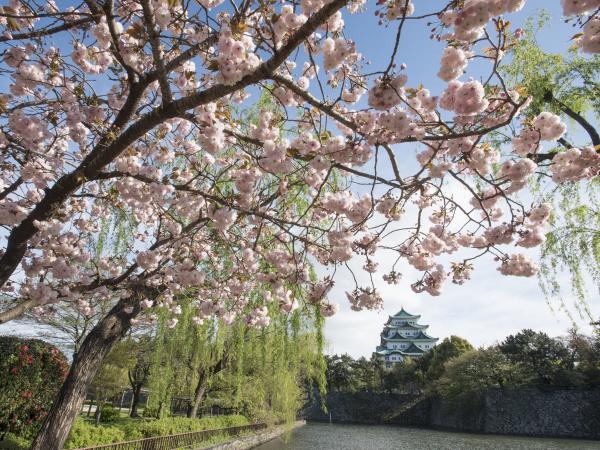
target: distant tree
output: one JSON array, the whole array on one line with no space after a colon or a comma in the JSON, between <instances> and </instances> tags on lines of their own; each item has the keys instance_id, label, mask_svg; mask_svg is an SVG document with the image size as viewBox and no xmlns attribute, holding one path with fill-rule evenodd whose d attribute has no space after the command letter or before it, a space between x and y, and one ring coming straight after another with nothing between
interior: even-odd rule
<instances>
[{"instance_id":1,"label":"distant tree","mask_svg":"<svg viewBox=\"0 0 600 450\"><path fill-rule=\"evenodd\" d=\"M24 339L8 336L0 336L0 440L5 433L10 432L20 435L30 436L37 430L45 416L68 371L68 363L64 355L53 345L37 339Z\"/></svg>"},{"instance_id":2,"label":"distant tree","mask_svg":"<svg viewBox=\"0 0 600 450\"><path fill-rule=\"evenodd\" d=\"M551 384L556 381L561 371L567 370L573 368L572 359L570 353L566 346L561 342L556 339L550 338L546 333L540 332L536 332L530 329L525 329L515 335L508 336L499 346L500 351L508 357L514 363L522 364L525 369L530 371L536 377L538 381L544 384Z\"/></svg>"},{"instance_id":3,"label":"distant tree","mask_svg":"<svg viewBox=\"0 0 600 450\"><path fill-rule=\"evenodd\" d=\"M586 336L581 334L575 329L571 329L566 340L567 345L571 353L573 364L576 368L577 372L581 374L584 383L590 385L600 385L600 332L596 328L594 336Z\"/></svg>"},{"instance_id":4,"label":"distant tree","mask_svg":"<svg viewBox=\"0 0 600 450\"><path fill-rule=\"evenodd\" d=\"M129 369L127 373L133 396L131 406L130 417L138 417L138 406L140 401L142 388L147 385L149 378L152 360L152 353L154 346L154 340L152 336L148 335L143 335L136 338L134 337L130 338L126 341L126 345L130 347L130 351L135 360L135 364Z\"/></svg>"},{"instance_id":5,"label":"distant tree","mask_svg":"<svg viewBox=\"0 0 600 450\"><path fill-rule=\"evenodd\" d=\"M431 351L426 354L424 359L421 364L420 368L425 371L427 378L431 380L436 380L444 373L444 366L449 360L474 349L474 348L466 339L453 335L448 338L446 338Z\"/></svg>"},{"instance_id":6,"label":"distant tree","mask_svg":"<svg viewBox=\"0 0 600 450\"><path fill-rule=\"evenodd\" d=\"M420 392L423 382L423 374L419 367L412 358L408 357L401 362L393 365L392 370L387 370L383 376L383 385L382 387L385 392L399 391L405 393L416 393Z\"/></svg>"},{"instance_id":7,"label":"distant tree","mask_svg":"<svg viewBox=\"0 0 600 450\"><path fill-rule=\"evenodd\" d=\"M90 389L94 394L97 404L95 418L97 424L101 419L102 409L104 402L118 394L128 387L129 384L128 371L135 366L135 354L131 352L130 344L126 341L121 341L114 347L104 360L101 366L93 380Z\"/></svg>"},{"instance_id":8,"label":"distant tree","mask_svg":"<svg viewBox=\"0 0 600 450\"><path fill-rule=\"evenodd\" d=\"M512 361L496 347L491 347L486 349L470 350L445 362L443 375L435 382L435 389L444 396L452 398L459 397L464 394L472 394L491 387L501 387L523 384L527 375L523 370L520 364Z\"/></svg>"},{"instance_id":9,"label":"distant tree","mask_svg":"<svg viewBox=\"0 0 600 450\"><path fill-rule=\"evenodd\" d=\"M364 357L360 357L353 362L352 367L353 380L351 384L355 386L357 390L374 391L380 389L380 380L377 372L377 368L380 364L379 360L367 359Z\"/></svg>"},{"instance_id":10,"label":"distant tree","mask_svg":"<svg viewBox=\"0 0 600 450\"><path fill-rule=\"evenodd\" d=\"M353 390L353 365L354 361L351 356L347 354L340 355L326 356L327 368L326 375L328 390L332 391Z\"/></svg>"}]
</instances>

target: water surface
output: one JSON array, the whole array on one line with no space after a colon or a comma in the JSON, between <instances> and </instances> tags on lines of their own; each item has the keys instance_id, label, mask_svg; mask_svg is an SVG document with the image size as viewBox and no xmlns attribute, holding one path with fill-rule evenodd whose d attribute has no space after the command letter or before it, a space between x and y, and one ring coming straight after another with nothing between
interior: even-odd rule
<instances>
[{"instance_id":1,"label":"water surface","mask_svg":"<svg viewBox=\"0 0 600 450\"><path fill-rule=\"evenodd\" d=\"M365 450L471 450L487 449L494 450L600 450L600 441L502 436L469 434L389 426L350 425L310 423L297 429L288 435L271 441L256 448L258 450L328 450L332 449Z\"/></svg>"}]
</instances>

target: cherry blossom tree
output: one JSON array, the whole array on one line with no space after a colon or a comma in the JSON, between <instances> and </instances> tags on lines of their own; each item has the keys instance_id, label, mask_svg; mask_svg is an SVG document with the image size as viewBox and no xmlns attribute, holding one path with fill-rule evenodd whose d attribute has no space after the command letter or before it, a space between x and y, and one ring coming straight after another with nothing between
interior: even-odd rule
<instances>
[{"instance_id":1,"label":"cherry blossom tree","mask_svg":"<svg viewBox=\"0 0 600 450\"><path fill-rule=\"evenodd\" d=\"M104 356L134 324L152 320L156 307L171 311L170 326L176 326L180 298L195 298L197 323L217 317L225 326L239 316L255 327L268 325L271 304L289 313L303 302L315 305L327 317L338 309L326 299L335 272L353 258L364 258L364 269L373 275L371 285L349 288L348 299L355 310L381 308L382 300L376 289L376 251L391 253L423 274L413 282L413 290L439 296L446 278L463 285L471 277L475 260L494 260L501 275L532 276L539 269L522 249L542 244L550 207L524 203L518 196L534 173L543 173L554 183L584 182L598 175L600 160L597 149L584 143L557 154L544 152L545 142L558 140L567 129L558 116L544 111L531 120L519 120L530 100L503 79L499 71L507 47L519 36L501 16L519 12L526 0L453 0L427 5L409 0L378 1L379 25L397 29L389 59L370 63L361 54L361 44L344 37L345 14L363 14L365 0L238 1L88 0L59 7L54 1L12 0L0 11L2 72L9 85L1 96L0 175L0 287L3 299L0 324L29 312L41 316L52 313L52 305L59 302L90 314L98 297L114 305L86 337L33 449L61 448L90 383ZM448 84L442 92L430 93L399 60L398 49L406 22L421 22L440 43L438 76ZM584 53L600 53L599 0L562 0L565 15L577 15L581 31L576 43ZM132 231L124 248L92 252L99 240L102 222L122 213L129 217ZM517 130L510 148L497 148L485 138L510 124ZM475 79L462 76L474 59L487 60L489 71ZM249 120L243 111L264 94L272 104L260 110L257 120ZM326 265L332 275L320 280L311 277L310 264ZM393 284L402 276L393 267L382 279ZM416 166L401 143L419 149Z\"/></svg>"}]
</instances>

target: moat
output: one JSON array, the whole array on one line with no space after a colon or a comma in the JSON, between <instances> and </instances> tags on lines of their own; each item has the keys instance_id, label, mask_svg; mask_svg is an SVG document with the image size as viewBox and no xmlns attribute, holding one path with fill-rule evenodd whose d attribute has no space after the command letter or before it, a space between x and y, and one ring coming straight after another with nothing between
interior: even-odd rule
<instances>
[{"instance_id":1,"label":"moat","mask_svg":"<svg viewBox=\"0 0 600 450\"><path fill-rule=\"evenodd\" d=\"M600 441L509 436L470 434L412 428L388 426L350 425L314 423L310 423L297 429L288 435L271 441L256 448L260 450L315 450L319 449L360 450L460 450L478 450L482 449L499 450L596 450L600 449Z\"/></svg>"}]
</instances>

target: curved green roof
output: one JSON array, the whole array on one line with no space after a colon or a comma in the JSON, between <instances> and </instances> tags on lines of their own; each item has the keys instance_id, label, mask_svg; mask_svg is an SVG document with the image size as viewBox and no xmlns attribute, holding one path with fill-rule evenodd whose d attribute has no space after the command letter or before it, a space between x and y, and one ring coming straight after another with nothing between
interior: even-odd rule
<instances>
[{"instance_id":1,"label":"curved green roof","mask_svg":"<svg viewBox=\"0 0 600 450\"><path fill-rule=\"evenodd\" d=\"M434 338L428 335L422 331L420 331L413 339L421 339L434 340L436 341L440 338Z\"/></svg>"},{"instance_id":2,"label":"curved green roof","mask_svg":"<svg viewBox=\"0 0 600 450\"><path fill-rule=\"evenodd\" d=\"M418 347L413 343L408 347L409 348L403 350L404 353L409 354L420 354L425 353L425 350L423 350Z\"/></svg>"},{"instance_id":3,"label":"curved green roof","mask_svg":"<svg viewBox=\"0 0 600 450\"><path fill-rule=\"evenodd\" d=\"M389 316L388 323L393 319L419 319L421 315L413 315L405 311L403 307L402 306L401 310L394 315L393 316Z\"/></svg>"},{"instance_id":4,"label":"curved green roof","mask_svg":"<svg viewBox=\"0 0 600 450\"><path fill-rule=\"evenodd\" d=\"M393 325L387 322L384 326L387 328L406 328L421 329L425 329L429 328L429 325L424 325L416 323L412 324L398 325Z\"/></svg>"}]
</instances>

